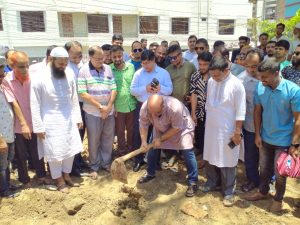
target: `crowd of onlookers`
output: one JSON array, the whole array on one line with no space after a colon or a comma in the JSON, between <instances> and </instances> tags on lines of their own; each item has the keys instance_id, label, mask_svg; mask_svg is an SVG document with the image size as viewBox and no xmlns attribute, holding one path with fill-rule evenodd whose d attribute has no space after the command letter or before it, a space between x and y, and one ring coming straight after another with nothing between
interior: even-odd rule
<instances>
[{"instance_id":1,"label":"crowd of onlookers","mask_svg":"<svg viewBox=\"0 0 300 225\"><path fill-rule=\"evenodd\" d=\"M124 155L136 149L143 148L146 154L140 154L134 158L133 172L138 172L147 162L147 172L137 182L145 183L155 178L155 172L163 167L172 168L177 160L184 159L188 175L188 188L185 195L192 198L198 189L198 169L205 168L207 182L199 188L204 192L221 190L224 195L223 204L231 207L234 203L238 159L244 160L247 182L240 187L243 192L248 192L244 199L253 201L267 198L270 190L270 183L275 182L275 193L270 210L276 212L281 210L286 184L286 177L281 176L276 169L276 162L281 152L287 152L296 158L299 149L300 127L300 22L294 27L295 40L289 40L283 33L285 28L284 24L280 23L276 25L276 37L270 37L266 32L259 35L259 47L250 46L250 38L245 36L238 37L239 48L231 52L222 40L215 41L213 46L209 46L208 40L191 35L187 39L188 49L183 51L178 41L151 43L147 49L147 39L132 42L130 54L123 50L123 35L113 35L111 44L95 45L88 48L88 62L82 62L83 53L82 46L78 41L69 41L62 47L54 45L48 47L43 61L29 66L29 58L26 53L15 50L8 50L5 54L5 59L0 61L0 191L1 197L15 197L19 194L16 186L10 182L10 168L17 169L18 179L22 184L21 188L29 188L33 186L27 170L34 169L37 185L49 185L55 182L55 189L67 193L70 187L77 187L81 185L72 180L71 176L82 176L86 174L93 179L97 179L99 169L110 171L112 158ZM84 160L81 155L83 148L82 142L86 133L88 142L88 161ZM114 140L117 142L117 150L113 151ZM167 161L163 163L160 161L163 156ZM258 192L250 192L257 187ZM200 158L197 163L196 156Z\"/></svg>"}]
</instances>

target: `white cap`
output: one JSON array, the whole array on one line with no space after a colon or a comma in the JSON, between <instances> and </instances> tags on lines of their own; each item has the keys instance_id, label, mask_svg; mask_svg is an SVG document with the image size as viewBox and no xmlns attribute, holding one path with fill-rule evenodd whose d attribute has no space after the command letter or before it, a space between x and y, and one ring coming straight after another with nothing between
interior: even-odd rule
<instances>
[{"instance_id":1,"label":"white cap","mask_svg":"<svg viewBox=\"0 0 300 225\"><path fill-rule=\"evenodd\" d=\"M57 58L69 58L69 55L65 48L61 47L56 47L53 49L52 50L50 54L50 56Z\"/></svg>"},{"instance_id":2,"label":"white cap","mask_svg":"<svg viewBox=\"0 0 300 225\"><path fill-rule=\"evenodd\" d=\"M300 23L297 23L295 26L295 28L300 29Z\"/></svg>"}]
</instances>

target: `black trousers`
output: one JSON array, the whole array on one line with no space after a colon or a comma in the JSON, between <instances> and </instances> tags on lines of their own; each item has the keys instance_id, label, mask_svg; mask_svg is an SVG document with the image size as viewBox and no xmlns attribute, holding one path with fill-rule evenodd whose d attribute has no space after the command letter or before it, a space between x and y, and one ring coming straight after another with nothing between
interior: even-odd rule
<instances>
[{"instance_id":1,"label":"black trousers","mask_svg":"<svg viewBox=\"0 0 300 225\"><path fill-rule=\"evenodd\" d=\"M32 139L30 140L25 139L23 135L21 134L15 134L15 154L17 161L17 167L18 171L19 181L24 184L28 183L30 180L30 178L28 174L28 163L27 165L28 156L30 155L32 160L33 166L35 170L37 178L42 178L46 176L45 166L44 161L44 159L39 160L37 145L37 138L36 134L32 133L31 135Z\"/></svg>"},{"instance_id":2,"label":"black trousers","mask_svg":"<svg viewBox=\"0 0 300 225\"><path fill-rule=\"evenodd\" d=\"M197 126L195 128L195 148L197 148L199 152L197 153L203 154L204 144L205 125L205 121L206 120L202 121L199 119L197 119Z\"/></svg>"}]
</instances>

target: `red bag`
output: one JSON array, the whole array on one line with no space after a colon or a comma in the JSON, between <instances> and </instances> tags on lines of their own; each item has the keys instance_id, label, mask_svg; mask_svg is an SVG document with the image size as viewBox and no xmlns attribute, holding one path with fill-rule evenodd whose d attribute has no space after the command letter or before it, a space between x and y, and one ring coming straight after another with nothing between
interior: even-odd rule
<instances>
[{"instance_id":1,"label":"red bag","mask_svg":"<svg viewBox=\"0 0 300 225\"><path fill-rule=\"evenodd\" d=\"M298 157L295 159L289 154L286 152L281 152L277 161L277 169L280 175L282 176L294 178L300 178L300 157Z\"/></svg>"}]
</instances>

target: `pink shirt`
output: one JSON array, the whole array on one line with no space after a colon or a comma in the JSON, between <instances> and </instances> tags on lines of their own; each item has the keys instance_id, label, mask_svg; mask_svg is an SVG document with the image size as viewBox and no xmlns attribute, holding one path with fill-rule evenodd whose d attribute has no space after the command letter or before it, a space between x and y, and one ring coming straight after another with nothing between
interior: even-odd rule
<instances>
[{"instance_id":1,"label":"pink shirt","mask_svg":"<svg viewBox=\"0 0 300 225\"><path fill-rule=\"evenodd\" d=\"M147 101L143 103L140 113L140 127L144 128L148 128L150 124L153 124L154 129L154 138L162 136L165 133L171 128L177 128L181 130L178 133L166 141L162 142L161 147L163 149L179 150L183 150L192 149L193 145L194 129L195 125L193 121L187 108L180 101L173 97L169 96L163 96L163 106L162 113L160 117L152 117L150 113L148 113L147 106Z\"/></svg>"},{"instance_id":2,"label":"pink shirt","mask_svg":"<svg viewBox=\"0 0 300 225\"><path fill-rule=\"evenodd\" d=\"M12 103L12 102L16 101L18 102L24 117L32 133L33 128L32 127L32 121L30 103L30 86L31 82L30 79L22 84L21 82L16 79L13 71L12 71L7 74L7 75L3 81L3 85L5 92L6 97L8 102ZM22 134L20 122L15 116L15 133Z\"/></svg>"}]
</instances>

